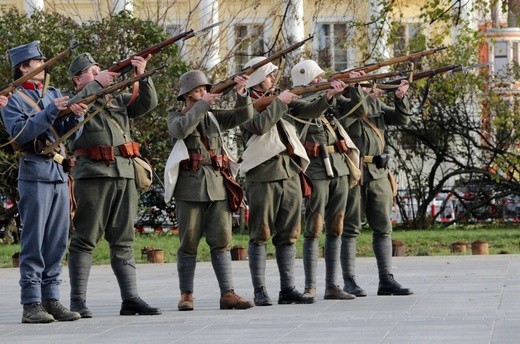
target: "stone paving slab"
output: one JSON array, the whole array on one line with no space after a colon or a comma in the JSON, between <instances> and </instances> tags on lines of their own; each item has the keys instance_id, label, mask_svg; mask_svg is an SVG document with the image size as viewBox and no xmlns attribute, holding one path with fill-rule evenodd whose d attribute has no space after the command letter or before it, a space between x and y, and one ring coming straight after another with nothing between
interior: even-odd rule
<instances>
[{"instance_id":1,"label":"stone paving slab","mask_svg":"<svg viewBox=\"0 0 520 344\"><path fill-rule=\"evenodd\" d=\"M119 316L120 298L115 278L109 266L96 266L92 268L88 292L88 304L95 317L72 322L57 322L49 324L20 324L22 308L19 302L18 269L0 269L0 343L188 343L192 344L205 343L219 344L230 343L260 344L267 343L379 343L383 344L454 343L482 344L487 343L518 343L520 335L520 255L502 255L480 256L461 255L445 257L396 257L393 261L393 272L400 283L415 290L415 294L410 296L377 296L377 270L374 258L357 258L357 282L368 291L367 297L344 301L323 300L324 284L324 261L320 259L318 269L318 301L311 305L274 305L270 307L257 307L247 310L219 310L219 294L216 280L210 262L197 264L195 284L195 310L191 312L179 312L176 308L179 295L176 264L142 264L138 266L138 284L141 295L147 302L162 309L164 314L157 316ZM233 268L236 293L251 299L253 295L247 261L234 261ZM267 262L267 289L273 301L277 300L279 284L278 272L274 259ZM62 273L62 300L68 307L69 281L67 268ZM296 266L298 289L303 289L303 262L298 260Z\"/></svg>"}]
</instances>

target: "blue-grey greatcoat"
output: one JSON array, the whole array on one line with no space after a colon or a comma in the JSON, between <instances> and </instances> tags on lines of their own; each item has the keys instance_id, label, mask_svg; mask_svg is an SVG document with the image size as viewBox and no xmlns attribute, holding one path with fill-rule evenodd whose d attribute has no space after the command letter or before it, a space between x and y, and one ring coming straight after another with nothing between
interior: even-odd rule
<instances>
[{"instance_id":1,"label":"blue-grey greatcoat","mask_svg":"<svg viewBox=\"0 0 520 344\"><path fill-rule=\"evenodd\" d=\"M24 153L19 160L18 185L20 198L19 207L23 228L21 236L20 267L21 304L27 304L52 299L59 300L59 290L61 267L60 262L65 252L70 224L68 177L62 166L46 156L34 153L34 141L38 138L52 142L56 140L50 128L54 128L59 136L64 134L83 118L71 115L62 120L57 119L59 111L52 100L63 95L58 89L49 86L43 95L41 90L19 88L10 97L6 107L2 109L2 118L8 132L21 146ZM40 109L36 109L18 93L24 93L37 103ZM72 136L72 140L81 134L81 129Z\"/></svg>"}]
</instances>

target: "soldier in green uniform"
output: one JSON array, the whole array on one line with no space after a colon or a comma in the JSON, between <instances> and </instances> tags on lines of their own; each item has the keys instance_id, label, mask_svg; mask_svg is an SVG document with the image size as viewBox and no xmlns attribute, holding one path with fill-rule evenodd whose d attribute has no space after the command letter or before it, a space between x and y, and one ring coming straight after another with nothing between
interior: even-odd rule
<instances>
[{"instance_id":1,"label":"soldier in green uniform","mask_svg":"<svg viewBox=\"0 0 520 344\"><path fill-rule=\"evenodd\" d=\"M134 234L133 222L137 214L139 196L134 179L134 170L132 157L139 155L138 144L131 142L129 120L147 114L159 104L151 77L139 81L139 96L129 104L130 94L119 95L114 98L100 98L91 106L89 111L103 110L84 126L83 134L73 144L74 153L78 160L73 173L75 180L75 197L77 201L77 211L74 218L74 229L70 243L68 262L71 287L71 309L80 313L83 318L89 318L93 315L86 305L87 284L92 262L92 253L102 236L109 242L111 265L119 285L122 301L120 315L151 315L162 314L159 309L150 306L139 297L136 279L136 265L133 248ZM69 68L69 74L75 86L73 102L86 95L94 94L111 83L118 73L103 71L88 52L77 56L72 62ZM138 56L131 60L137 75L143 74L148 60Z\"/></svg>"},{"instance_id":2,"label":"soldier in green uniform","mask_svg":"<svg viewBox=\"0 0 520 344\"><path fill-rule=\"evenodd\" d=\"M305 273L305 288L304 295L316 298L316 275L319 252L319 238L325 226L326 232L324 254L326 270L325 275L326 285L324 299L337 299L348 300L356 297L342 290L336 283L336 274L340 265L339 261L345 209L348 195L350 172L347 160L347 153L356 154L356 165L359 160L358 150L335 116L338 112L335 108L349 109L359 102L360 96L359 88L351 91L356 98L351 100L341 96L336 97L336 102L324 112L321 116L306 123L296 122L300 138L310 159L310 164L306 172L313 181L314 189L312 194L305 202L305 226L303 250L303 258ZM322 76L324 72L314 60L305 60L296 64L291 71L293 87L325 82ZM305 100L311 101L322 95L312 93L303 96ZM359 107L362 112L364 107Z\"/></svg>"},{"instance_id":3,"label":"soldier in green uniform","mask_svg":"<svg viewBox=\"0 0 520 344\"><path fill-rule=\"evenodd\" d=\"M360 116L356 115L345 117L342 123L358 148L362 157L362 178L360 184L350 190L347 204L342 237L341 259L345 291L358 297L367 295L364 289L358 286L355 280L356 240L360 233L363 212L373 233L372 244L378 267L379 277L378 295L408 295L414 293L409 289L401 286L394 278L391 270L392 258L392 243L391 239L392 225L390 218L391 209L393 202L393 194L387 166L388 157L385 153L385 146L384 133L387 125L405 125L408 121L410 106L405 94L408 88L408 83L405 81L395 90L394 107L387 106L379 99L383 91L379 89L365 90L371 94L366 99L368 111Z\"/></svg>"},{"instance_id":4,"label":"soldier in green uniform","mask_svg":"<svg viewBox=\"0 0 520 344\"><path fill-rule=\"evenodd\" d=\"M221 131L230 129L239 125L252 117L253 111L251 100L245 89L246 76L239 76L235 78L237 94L236 110L210 110L211 105L222 95L209 92L211 86L202 71L194 70L181 75L178 100L185 100L185 107L180 111L173 109L168 116L168 128L173 141L183 140L188 152L189 158L182 161L178 174L178 180L174 187L173 195L176 201L180 243L177 255L177 265L181 295L178 305L180 311L193 310L194 276L199 242L204 234L211 251L211 260L220 288L220 309L246 309L254 306L253 303L236 294L233 287L230 247L232 235L232 216L221 170L227 170L229 166L229 158L222 140Z\"/></svg>"},{"instance_id":5,"label":"soldier in green uniform","mask_svg":"<svg viewBox=\"0 0 520 344\"><path fill-rule=\"evenodd\" d=\"M313 303L315 298L306 296L295 289L294 276L294 263L296 254L295 243L301 231L301 216L302 190L300 184L300 174L310 163L303 146L298 139L294 125L285 119L288 113L301 118L317 118L330 106L333 96L343 90L344 86L341 82L332 82L333 87L313 102L298 100L298 96L287 90L282 92L264 109L259 109L251 120L243 124L243 133L246 149L242 156L241 171L245 174L246 180L245 188L250 211L249 224L249 245L248 249L249 263L255 297L255 305L266 306L273 304L266 290L265 277L266 245L271 236L276 252L276 259L280 276L279 304L304 303ZM247 85L251 94L254 99L264 98L267 93L272 91L277 66L269 63L258 69L251 75ZM249 61L245 67L251 66L266 58L256 57Z\"/></svg>"}]
</instances>

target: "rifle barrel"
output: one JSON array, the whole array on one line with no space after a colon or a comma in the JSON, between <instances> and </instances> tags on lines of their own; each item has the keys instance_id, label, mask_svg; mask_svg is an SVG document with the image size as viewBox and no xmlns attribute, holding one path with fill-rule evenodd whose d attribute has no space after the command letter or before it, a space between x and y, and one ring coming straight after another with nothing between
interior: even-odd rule
<instances>
[{"instance_id":1,"label":"rifle barrel","mask_svg":"<svg viewBox=\"0 0 520 344\"><path fill-rule=\"evenodd\" d=\"M359 67L353 68L349 70L333 74L331 77L333 78L337 74L343 74L355 72L362 72L360 71L369 72L374 71L383 67L389 66L395 64L415 60L422 57L431 55L441 50L446 49L446 46L441 46L432 49L421 51L398 57L393 58L379 62L372 63Z\"/></svg>"},{"instance_id":2,"label":"rifle barrel","mask_svg":"<svg viewBox=\"0 0 520 344\"><path fill-rule=\"evenodd\" d=\"M234 78L240 75L251 75L255 71L265 65L279 58L283 57L290 52L301 47L308 41L314 38L314 36L309 36L309 37L286 48L280 51L269 56L265 59L259 62L252 66L245 68L239 72L224 80L219 82L211 87L210 93L224 93L228 91L235 85Z\"/></svg>"}]
</instances>

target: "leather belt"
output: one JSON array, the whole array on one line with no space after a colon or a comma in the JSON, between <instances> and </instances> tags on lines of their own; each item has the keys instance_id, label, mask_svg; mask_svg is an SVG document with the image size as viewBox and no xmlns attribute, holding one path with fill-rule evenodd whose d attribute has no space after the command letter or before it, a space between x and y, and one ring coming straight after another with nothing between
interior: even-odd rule
<instances>
[{"instance_id":1,"label":"leather belt","mask_svg":"<svg viewBox=\"0 0 520 344\"><path fill-rule=\"evenodd\" d=\"M364 163L373 163L373 160L374 156L363 156L363 159Z\"/></svg>"}]
</instances>

